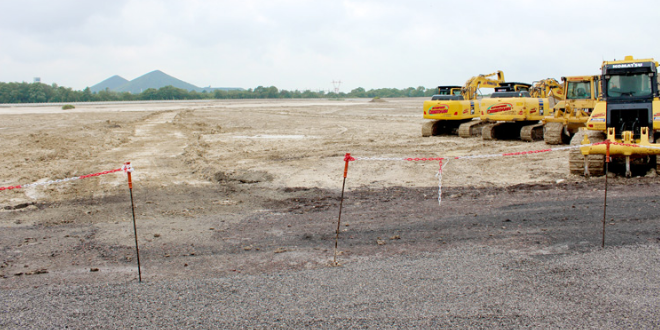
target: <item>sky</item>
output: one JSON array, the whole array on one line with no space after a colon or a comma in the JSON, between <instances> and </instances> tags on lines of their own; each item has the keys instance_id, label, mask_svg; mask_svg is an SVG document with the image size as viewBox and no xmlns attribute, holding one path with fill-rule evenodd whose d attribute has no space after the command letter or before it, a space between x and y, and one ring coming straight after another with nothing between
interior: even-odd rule
<instances>
[{"instance_id":1,"label":"sky","mask_svg":"<svg viewBox=\"0 0 660 330\"><path fill-rule=\"evenodd\" d=\"M607 0L536 1L532 0L461 1L393 0L307 0L216 0L115 0L111 1L67 0L50 1L22 0L0 0L0 82L31 82L37 76L44 82L81 90L115 75L131 80L156 69L198 86L255 88L261 86L290 90L333 90L338 80L340 92L348 92L359 87L367 89L419 87L433 88L439 85L462 85L470 77L502 70L507 81L527 82L572 75L598 74L602 60L622 59L626 55L660 59L660 42L654 32L660 32L660 2L652 0L611 1Z\"/></svg>"}]
</instances>

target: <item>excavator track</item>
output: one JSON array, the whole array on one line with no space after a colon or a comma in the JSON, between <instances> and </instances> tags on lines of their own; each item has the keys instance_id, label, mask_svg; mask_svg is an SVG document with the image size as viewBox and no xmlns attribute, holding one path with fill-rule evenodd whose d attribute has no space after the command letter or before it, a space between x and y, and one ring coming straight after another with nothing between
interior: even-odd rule
<instances>
[{"instance_id":1,"label":"excavator track","mask_svg":"<svg viewBox=\"0 0 660 330\"><path fill-rule=\"evenodd\" d=\"M551 122L545 124L543 138L546 144L553 145L565 144L566 137L563 133L564 127L563 123Z\"/></svg>"},{"instance_id":2,"label":"excavator track","mask_svg":"<svg viewBox=\"0 0 660 330\"><path fill-rule=\"evenodd\" d=\"M543 132L544 123L536 123L538 124L527 125L523 126L520 131L520 137L522 141L531 142L543 140L544 136L544 130Z\"/></svg>"},{"instance_id":3,"label":"excavator track","mask_svg":"<svg viewBox=\"0 0 660 330\"><path fill-rule=\"evenodd\" d=\"M521 122L491 122L482 127L482 138L485 140L516 140L520 139L521 128L523 127Z\"/></svg>"},{"instance_id":4,"label":"excavator track","mask_svg":"<svg viewBox=\"0 0 660 330\"><path fill-rule=\"evenodd\" d=\"M574 149L569 151L569 167L570 173L583 176L585 175L585 159L579 149ZM590 176L600 176L604 175L605 155L587 155L587 160L588 172ZM583 139L586 133L591 143L596 143L604 141L605 139L604 133L597 131L581 130L573 136L570 142L571 145L580 145Z\"/></svg>"},{"instance_id":5,"label":"excavator track","mask_svg":"<svg viewBox=\"0 0 660 330\"><path fill-rule=\"evenodd\" d=\"M489 123L485 125L484 125L482 129L482 139L485 140L493 140L497 139L495 132L497 126L500 126L504 123Z\"/></svg>"},{"instance_id":6,"label":"excavator track","mask_svg":"<svg viewBox=\"0 0 660 330\"><path fill-rule=\"evenodd\" d=\"M441 135L458 135L458 126L466 121L464 120L435 120L425 122L422 126L422 137L425 137Z\"/></svg>"},{"instance_id":7,"label":"excavator track","mask_svg":"<svg viewBox=\"0 0 660 330\"><path fill-rule=\"evenodd\" d=\"M428 121L422 124L422 137L428 137L433 135L433 127L436 122L437 121Z\"/></svg>"},{"instance_id":8,"label":"excavator track","mask_svg":"<svg viewBox=\"0 0 660 330\"><path fill-rule=\"evenodd\" d=\"M488 123L480 120L471 120L471 121L463 123L459 126L458 133L460 137L465 138L481 136L482 132L482 128Z\"/></svg>"}]
</instances>

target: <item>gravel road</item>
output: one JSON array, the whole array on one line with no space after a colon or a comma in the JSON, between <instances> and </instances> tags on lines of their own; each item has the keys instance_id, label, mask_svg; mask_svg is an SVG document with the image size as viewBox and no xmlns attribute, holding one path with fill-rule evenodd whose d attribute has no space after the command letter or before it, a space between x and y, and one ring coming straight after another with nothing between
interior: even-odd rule
<instances>
[{"instance_id":1,"label":"gravel road","mask_svg":"<svg viewBox=\"0 0 660 330\"><path fill-rule=\"evenodd\" d=\"M427 157L501 154L546 149L545 142L489 141L448 136L422 137L421 97L371 102L367 100L253 100L144 104L85 104L65 112L58 106L1 108L0 147L3 158L0 187L67 178L113 169L130 160L136 170L133 174L143 282L138 284L129 198L124 175L109 175L60 184L3 191L0 198L0 329L84 328L386 328L531 328L660 329L660 228L658 213L660 186L654 170L639 178L610 177L606 248L601 248L604 178L583 178L569 174L566 151L495 158L452 160L443 171L442 205L438 205L438 162L357 161L350 164L339 245L341 267L331 267L344 156L348 151L355 157Z\"/></svg>"},{"instance_id":2,"label":"gravel road","mask_svg":"<svg viewBox=\"0 0 660 330\"><path fill-rule=\"evenodd\" d=\"M4 328L217 328L451 328L609 328L650 329L660 327L660 249L658 245L609 248L583 253L540 258L525 257L488 247L456 248L420 256L401 256L352 263L341 267L248 276L235 276L204 280L184 280L153 283L131 283L60 286L2 291L3 306L0 315L0 326Z\"/></svg>"},{"instance_id":3,"label":"gravel road","mask_svg":"<svg viewBox=\"0 0 660 330\"><path fill-rule=\"evenodd\" d=\"M637 185L621 179L611 187L608 226L608 244L604 250L600 246L599 218L602 214L602 182L555 185L526 185L500 189L447 188L444 208L439 208L429 188L350 191L343 220L352 224L341 235L341 267L320 266L269 270L257 267L248 272L211 276L206 273L191 273L189 278L173 276L162 278L149 277L141 283L136 282L134 272L122 280L89 282L59 280L56 285L42 280L32 287L10 288L0 290L3 302L0 314L0 328L300 328L530 328L613 328L650 329L660 327L660 233L654 204L660 188L651 178ZM229 230L256 236L266 224L287 221L299 227L296 219L309 222L310 212L281 212L294 205L304 208L316 200L296 198L273 206L272 216L251 217L249 223ZM307 227L310 237L284 235L267 250L280 244L299 245L288 254L304 259L309 245L332 246L333 240ZM253 252L218 251L218 255L194 256L205 261L204 269L211 269L220 255L236 253L243 258L256 258ZM313 214L319 219L337 213L334 206ZM542 195L548 201L541 203L534 198ZM385 244L374 243L381 236Z\"/></svg>"}]
</instances>

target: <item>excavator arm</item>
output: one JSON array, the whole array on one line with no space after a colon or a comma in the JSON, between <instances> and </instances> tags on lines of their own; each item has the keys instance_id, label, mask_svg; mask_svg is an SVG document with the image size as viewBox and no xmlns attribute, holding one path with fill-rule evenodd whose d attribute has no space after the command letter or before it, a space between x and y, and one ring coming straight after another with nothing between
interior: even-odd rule
<instances>
[{"instance_id":1,"label":"excavator arm","mask_svg":"<svg viewBox=\"0 0 660 330\"><path fill-rule=\"evenodd\" d=\"M563 85L556 80L552 78L548 78L535 82L530 89L530 93L531 97L538 98L553 98L556 100L564 100Z\"/></svg>"},{"instance_id":2,"label":"excavator arm","mask_svg":"<svg viewBox=\"0 0 660 330\"><path fill-rule=\"evenodd\" d=\"M498 71L493 73L487 74L483 74L473 77L466 81L466 82L462 89L461 93L465 100L476 100L477 96L477 92L480 87L494 88L500 86L500 84L505 82L505 80L503 72L498 70ZM498 78L492 78L496 76Z\"/></svg>"}]
</instances>

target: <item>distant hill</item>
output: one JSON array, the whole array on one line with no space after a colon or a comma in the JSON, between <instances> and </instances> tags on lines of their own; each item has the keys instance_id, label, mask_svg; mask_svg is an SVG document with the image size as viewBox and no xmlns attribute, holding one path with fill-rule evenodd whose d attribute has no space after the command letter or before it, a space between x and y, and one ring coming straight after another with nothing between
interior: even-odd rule
<instances>
[{"instance_id":1,"label":"distant hill","mask_svg":"<svg viewBox=\"0 0 660 330\"><path fill-rule=\"evenodd\" d=\"M129 82L128 80L120 76L116 75L113 76L95 85L90 87L91 92L96 93L107 89L112 90L116 89L116 88Z\"/></svg>"},{"instance_id":2,"label":"distant hill","mask_svg":"<svg viewBox=\"0 0 660 330\"><path fill-rule=\"evenodd\" d=\"M128 82L116 88L115 91L120 92L129 92L134 94L138 94L147 89L151 88L158 89L167 86L172 86L190 91L195 90L202 90L198 87L168 75L159 70L155 70Z\"/></svg>"},{"instance_id":3,"label":"distant hill","mask_svg":"<svg viewBox=\"0 0 660 330\"><path fill-rule=\"evenodd\" d=\"M217 90L244 90L241 88L215 88L209 87L201 88L171 76L159 70L155 70L133 80L129 81L116 75L107 79L102 82L91 87L90 88L92 92L96 92L104 90L108 87L111 91L120 92L129 92L133 94L138 94L150 88L157 89L168 86L171 86L189 91L195 91L200 92L204 91L211 92Z\"/></svg>"}]
</instances>

